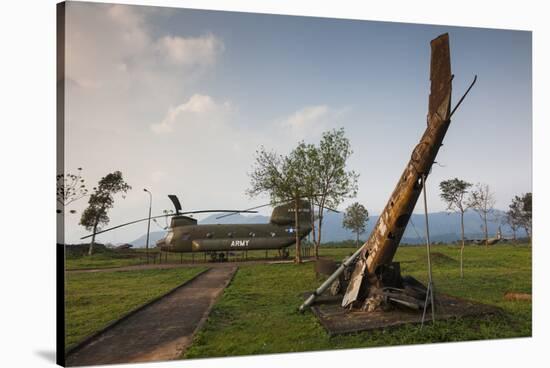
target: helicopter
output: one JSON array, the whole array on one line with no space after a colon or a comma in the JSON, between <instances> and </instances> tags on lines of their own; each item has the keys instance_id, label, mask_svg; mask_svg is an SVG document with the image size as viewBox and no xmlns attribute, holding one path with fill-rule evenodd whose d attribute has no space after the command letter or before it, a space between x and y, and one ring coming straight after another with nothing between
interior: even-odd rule
<instances>
[{"instance_id":1,"label":"helicopter","mask_svg":"<svg viewBox=\"0 0 550 368\"><path fill-rule=\"evenodd\" d=\"M211 224L199 225L196 219L186 215L208 212L228 212L227 216L239 213L256 213L253 209L265 206L260 206L245 210L208 210L181 212L182 208L177 195L168 195L175 208L175 213L156 216L150 218L172 217L165 237L156 242L156 247L164 252L185 253L208 253L213 261L226 261L226 252L256 250L279 250L282 258L287 258L289 254L288 247L296 242L296 230L301 240L312 231L311 207L309 200L299 199L298 214L300 226L297 231L295 224L295 203L289 202L278 205L273 209L269 223L247 224ZM98 234L150 219L145 218L96 232ZM80 239L91 237L92 233Z\"/></svg>"}]
</instances>

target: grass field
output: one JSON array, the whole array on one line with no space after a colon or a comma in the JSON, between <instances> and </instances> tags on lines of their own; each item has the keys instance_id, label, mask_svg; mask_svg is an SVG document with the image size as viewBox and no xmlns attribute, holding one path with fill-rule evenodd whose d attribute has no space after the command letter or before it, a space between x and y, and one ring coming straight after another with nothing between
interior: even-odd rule
<instances>
[{"instance_id":1,"label":"grass field","mask_svg":"<svg viewBox=\"0 0 550 368\"><path fill-rule=\"evenodd\" d=\"M111 322L119 318L130 311L167 292L205 269L204 267L194 267L163 270L152 270L117 272L85 273L67 273L65 294L66 302L66 349L69 349L89 335L99 330Z\"/></svg>"},{"instance_id":2,"label":"grass field","mask_svg":"<svg viewBox=\"0 0 550 368\"><path fill-rule=\"evenodd\" d=\"M104 268L109 268L127 266L141 264L145 263L146 258L134 257L117 257L116 255L110 254L98 253L91 256L85 256L73 258L66 258L65 263L65 269L70 270L81 269Z\"/></svg>"},{"instance_id":3,"label":"grass field","mask_svg":"<svg viewBox=\"0 0 550 368\"><path fill-rule=\"evenodd\" d=\"M459 248L452 246L435 246L432 253L434 281L436 291L497 306L504 310L503 315L481 318L468 318L437 322L434 326L429 325L422 330L417 326L407 326L381 331L360 333L330 338L310 312L303 314L297 313L297 307L303 302L302 293L316 288L320 283L314 276L312 264L292 265L247 265L240 267L231 285L226 289L222 298L215 306L203 330L197 335L193 344L184 357L191 358L319 350L392 345L487 339L531 336L531 302L503 301L503 295L506 291L531 292L531 248L527 246L496 245L488 248L481 246L468 246L465 251L465 278L460 280L458 265ZM395 260L401 262L402 273L427 281L425 247L400 247ZM353 252L354 248L323 248L321 254L339 260Z\"/></svg>"},{"instance_id":4,"label":"grass field","mask_svg":"<svg viewBox=\"0 0 550 368\"><path fill-rule=\"evenodd\" d=\"M65 261L65 269L69 270L90 269L109 268L146 264L145 249L133 249L122 254L114 251L94 254L91 256L86 255L78 257L67 257ZM179 263L186 262L209 263L211 257L202 253L193 254L189 253L172 253L164 252L160 256L160 252L157 248L149 249L150 257L150 263ZM256 260L268 258L279 259L280 256L278 250L268 250L268 252L261 250L249 251L246 254L246 260ZM229 253L229 261L240 261L245 260L245 253L235 251ZM289 247L291 259L294 253L292 247ZM312 249L309 254L313 255ZM152 259L155 254L156 258Z\"/></svg>"}]
</instances>

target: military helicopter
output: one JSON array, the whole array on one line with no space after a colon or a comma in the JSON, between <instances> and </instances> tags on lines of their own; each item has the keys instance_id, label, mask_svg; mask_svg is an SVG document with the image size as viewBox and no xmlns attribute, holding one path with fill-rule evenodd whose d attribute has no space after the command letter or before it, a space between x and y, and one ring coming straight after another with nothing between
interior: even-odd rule
<instances>
[{"instance_id":1,"label":"military helicopter","mask_svg":"<svg viewBox=\"0 0 550 368\"><path fill-rule=\"evenodd\" d=\"M203 252L209 254L213 261L225 261L226 252L233 251L264 250L280 250L281 256L285 259L289 254L287 247L294 243L296 239L295 212L294 202L280 204L273 209L269 223L265 224L217 224L199 225L196 219L187 215L191 214L209 212L226 212L230 215L238 213L257 213L253 210L264 206L260 206L245 210L209 210L181 212L182 208L177 195L168 195L175 208L175 214L167 214L151 217L151 219L162 217L172 217L166 236L156 243L156 247L165 252L188 253ZM298 230L300 239L306 237L312 230L310 201L301 199L298 208L298 214L300 226ZM96 232L98 234L139 222L149 220L145 218L120 225ZM80 239L91 237L92 233Z\"/></svg>"}]
</instances>

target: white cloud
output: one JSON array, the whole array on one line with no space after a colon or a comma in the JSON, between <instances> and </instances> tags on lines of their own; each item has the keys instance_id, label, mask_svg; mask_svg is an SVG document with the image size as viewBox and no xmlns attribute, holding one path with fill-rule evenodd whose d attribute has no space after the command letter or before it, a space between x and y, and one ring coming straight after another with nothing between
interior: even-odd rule
<instances>
[{"instance_id":1,"label":"white cloud","mask_svg":"<svg viewBox=\"0 0 550 368\"><path fill-rule=\"evenodd\" d=\"M150 86L149 90L157 90L160 83L166 84L173 83L177 76L190 77L199 68L211 67L216 63L224 49L223 41L211 32L195 37L187 37L183 35L155 34L152 16L159 14L148 10L148 8L122 5L79 3L69 5L67 20L66 45L66 76L82 88L104 88L110 91L114 88L130 88L131 84L143 84L145 80Z\"/></svg>"},{"instance_id":2,"label":"white cloud","mask_svg":"<svg viewBox=\"0 0 550 368\"><path fill-rule=\"evenodd\" d=\"M288 127L295 129L303 129L309 127L328 115L329 111L328 106L324 105L318 105L316 106L308 106L301 109L297 111L287 118L282 121L282 125Z\"/></svg>"},{"instance_id":3,"label":"white cloud","mask_svg":"<svg viewBox=\"0 0 550 368\"><path fill-rule=\"evenodd\" d=\"M173 131L175 125L179 123L189 125L200 123L205 129L207 124L214 125L224 121L225 118L232 110L230 102L216 103L210 96L198 94L189 97L189 100L175 107L170 108L164 119L159 123L151 124L151 130L158 134L165 133Z\"/></svg>"},{"instance_id":4,"label":"white cloud","mask_svg":"<svg viewBox=\"0 0 550 368\"><path fill-rule=\"evenodd\" d=\"M189 66L202 65L210 65L214 64L219 54L224 51L224 46L220 39L211 34L198 37L191 37L165 36L156 41L156 47L160 55L167 61L173 64Z\"/></svg>"},{"instance_id":5,"label":"white cloud","mask_svg":"<svg viewBox=\"0 0 550 368\"><path fill-rule=\"evenodd\" d=\"M318 139L324 131L341 126L341 120L344 115L351 110L349 107L335 108L325 104L313 105L303 107L288 116L278 120L277 127L288 137L294 140L299 140L314 141Z\"/></svg>"}]
</instances>

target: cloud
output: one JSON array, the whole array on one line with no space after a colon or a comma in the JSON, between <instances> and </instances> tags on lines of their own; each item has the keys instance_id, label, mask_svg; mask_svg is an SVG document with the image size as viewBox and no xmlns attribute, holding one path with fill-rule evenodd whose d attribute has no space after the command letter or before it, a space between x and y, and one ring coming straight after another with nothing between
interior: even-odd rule
<instances>
[{"instance_id":1,"label":"cloud","mask_svg":"<svg viewBox=\"0 0 550 368\"><path fill-rule=\"evenodd\" d=\"M232 110L230 102L216 103L210 96L198 94L194 94L189 100L175 107L170 108L165 117L160 123L152 124L151 129L154 133L161 134L173 131L175 125L179 123L189 126L199 123L206 129L208 124L217 124L223 121Z\"/></svg>"},{"instance_id":2,"label":"cloud","mask_svg":"<svg viewBox=\"0 0 550 368\"><path fill-rule=\"evenodd\" d=\"M220 39L211 34L198 37L191 37L165 36L159 39L156 43L156 47L160 55L167 61L173 64L189 66L204 65L213 65L217 59L219 54L224 51L224 46Z\"/></svg>"},{"instance_id":3,"label":"cloud","mask_svg":"<svg viewBox=\"0 0 550 368\"><path fill-rule=\"evenodd\" d=\"M319 138L324 131L334 128L339 127L341 123L340 121L344 115L350 111L350 107L335 108L325 104L305 106L299 109L288 116L278 120L277 127L288 137L295 140L300 140L313 141Z\"/></svg>"},{"instance_id":4,"label":"cloud","mask_svg":"<svg viewBox=\"0 0 550 368\"><path fill-rule=\"evenodd\" d=\"M303 129L308 127L312 125L328 115L329 111L328 106L324 105L318 105L316 106L308 106L301 109L297 111L287 118L282 121L282 125L286 127L290 127L294 129Z\"/></svg>"},{"instance_id":5,"label":"cloud","mask_svg":"<svg viewBox=\"0 0 550 368\"><path fill-rule=\"evenodd\" d=\"M194 37L187 37L183 35L161 34L154 32L158 27L154 25L160 20L154 17L165 16L161 13L151 11L146 7L104 4L76 3L68 6L66 41L66 76L75 82L74 85L83 88L132 88L132 84L143 84L147 82L152 86L160 81L165 84L170 82L170 75L172 81L184 73L190 78L197 69L214 66L224 49L224 42L211 32Z\"/></svg>"}]
</instances>

